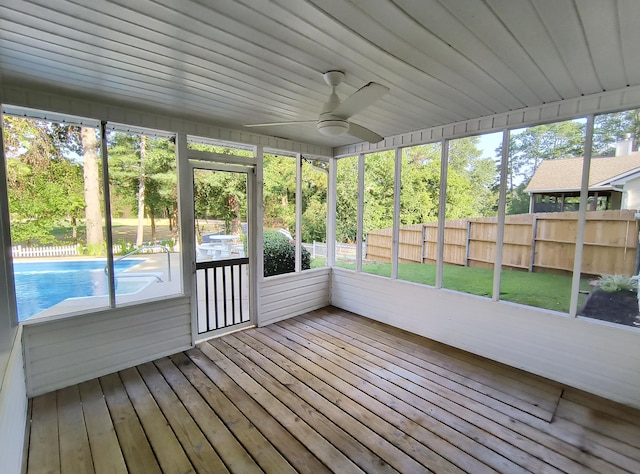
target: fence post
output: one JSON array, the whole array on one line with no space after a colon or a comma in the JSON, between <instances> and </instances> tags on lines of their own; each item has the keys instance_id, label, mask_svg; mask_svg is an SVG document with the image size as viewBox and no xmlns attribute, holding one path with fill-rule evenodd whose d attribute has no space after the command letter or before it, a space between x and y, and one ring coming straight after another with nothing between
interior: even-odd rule
<instances>
[{"instance_id":1,"label":"fence post","mask_svg":"<svg viewBox=\"0 0 640 474\"><path fill-rule=\"evenodd\" d=\"M465 267L469 267L470 242L471 224L472 224L471 220L468 220L467 223L466 241L465 250Z\"/></svg>"},{"instance_id":2,"label":"fence post","mask_svg":"<svg viewBox=\"0 0 640 474\"><path fill-rule=\"evenodd\" d=\"M426 225L422 223L422 235L421 248L421 252L420 263L422 264L424 263L425 253L425 249L426 229Z\"/></svg>"},{"instance_id":3,"label":"fence post","mask_svg":"<svg viewBox=\"0 0 640 474\"><path fill-rule=\"evenodd\" d=\"M535 260L536 242L537 232L537 228L538 220L537 215L534 215L532 225L532 232L531 251L529 267L529 272L533 272Z\"/></svg>"}]
</instances>

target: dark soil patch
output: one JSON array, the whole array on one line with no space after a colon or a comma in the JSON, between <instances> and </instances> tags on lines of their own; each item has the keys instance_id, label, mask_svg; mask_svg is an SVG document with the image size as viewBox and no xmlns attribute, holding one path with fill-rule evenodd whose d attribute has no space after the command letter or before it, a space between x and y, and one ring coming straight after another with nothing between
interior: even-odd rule
<instances>
[{"instance_id":1,"label":"dark soil patch","mask_svg":"<svg viewBox=\"0 0 640 474\"><path fill-rule=\"evenodd\" d=\"M634 292L628 291L608 292L597 290L591 293L579 314L587 317L635 327L640 326L639 312L637 294Z\"/></svg>"}]
</instances>

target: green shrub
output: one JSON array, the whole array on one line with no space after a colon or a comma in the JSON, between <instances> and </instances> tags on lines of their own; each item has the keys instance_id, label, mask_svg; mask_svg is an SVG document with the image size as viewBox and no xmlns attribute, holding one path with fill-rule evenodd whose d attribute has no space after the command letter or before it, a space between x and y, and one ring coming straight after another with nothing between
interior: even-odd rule
<instances>
[{"instance_id":1,"label":"green shrub","mask_svg":"<svg viewBox=\"0 0 640 474\"><path fill-rule=\"evenodd\" d=\"M630 291L635 291L638 285L637 281L623 275L604 275L599 278L598 283L598 287L602 290L607 292Z\"/></svg>"},{"instance_id":2,"label":"green shrub","mask_svg":"<svg viewBox=\"0 0 640 474\"><path fill-rule=\"evenodd\" d=\"M293 272L295 269L295 244L290 242L288 238L279 232L275 231L264 231L264 277ZM302 248L301 260L301 269L305 270L310 268L310 262L311 258L310 254L306 249Z\"/></svg>"}]
</instances>

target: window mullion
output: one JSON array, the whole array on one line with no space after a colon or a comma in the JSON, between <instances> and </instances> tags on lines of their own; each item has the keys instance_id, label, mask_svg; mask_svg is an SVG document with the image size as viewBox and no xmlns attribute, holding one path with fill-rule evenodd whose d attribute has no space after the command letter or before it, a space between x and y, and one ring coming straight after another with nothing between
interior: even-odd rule
<instances>
[{"instance_id":1,"label":"window mullion","mask_svg":"<svg viewBox=\"0 0 640 474\"><path fill-rule=\"evenodd\" d=\"M112 309L116 306L115 289L115 275L113 251L113 243L111 213L111 205L109 181L108 160L108 154L106 132L107 121L100 122L101 146L102 178L105 220L107 267L108 286L109 296L109 305Z\"/></svg>"}]
</instances>

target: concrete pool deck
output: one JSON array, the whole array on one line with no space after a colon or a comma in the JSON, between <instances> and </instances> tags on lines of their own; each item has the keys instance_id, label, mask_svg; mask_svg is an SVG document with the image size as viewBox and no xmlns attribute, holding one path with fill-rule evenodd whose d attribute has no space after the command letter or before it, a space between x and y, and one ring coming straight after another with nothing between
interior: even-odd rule
<instances>
[{"instance_id":1,"label":"concrete pool deck","mask_svg":"<svg viewBox=\"0 0 640 474\"><path fill-rule=\"evenodd\" d=\"M150 300L181 294L181 262L179 253L170 253L171 281L168 279L167 254L163 253L155 254L138 254L134 258L142 258L144 261L118 274L131 274L130 279L142 282L145 277L149 279L148 284L138 291L128 294L116 295L116 304L120 305L139 301ZM105 296L93 296L69 298L27 319L23 323L53 316L70 315L89 310L101 310L109 307L109 297ZM64 258L46 259L48 261L55 261L70 260L69 256ZM25 262L34 261L33 259L16 259L16 262ZM72 260L82 259L85 257L76 257Z\"/></svg>"}]
</instances>

